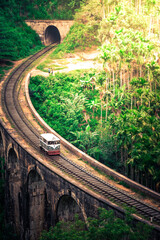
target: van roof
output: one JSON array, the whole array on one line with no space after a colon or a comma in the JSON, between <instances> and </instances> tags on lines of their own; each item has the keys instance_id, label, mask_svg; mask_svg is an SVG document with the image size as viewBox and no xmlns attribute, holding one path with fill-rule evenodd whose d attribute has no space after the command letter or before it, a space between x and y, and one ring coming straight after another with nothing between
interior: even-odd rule
<instances>
[{"instance_id":1,"label":"van roof","mask_svg":"<svg viewBox=\"0 0 160 240\"><path fill-rule=\"evenodd\" d=\"M45 140L49 141L53 141L60 140L58 137L51 133L46 133L39 135L45 139Z\"/></svg>"}]
</instances>

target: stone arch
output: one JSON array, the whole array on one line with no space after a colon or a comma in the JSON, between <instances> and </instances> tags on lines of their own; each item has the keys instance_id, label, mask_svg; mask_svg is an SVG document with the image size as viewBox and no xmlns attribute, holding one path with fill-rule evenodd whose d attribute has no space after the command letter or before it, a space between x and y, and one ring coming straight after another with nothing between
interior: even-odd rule
<instances>
[{"instance_id":1,"label":"stone arch","mask_svg":"<svg viewBox=\"0 0 160 240\"><path fill-rule=\"evenodd\" d=\"M87 220L86 214L85 214L84 210L79 202L75 197L73 193L69 190L68 193L66 193L59 198L56 209L56 222L63 221L67 222L68 221L74 221L75 217L75 215L76 213L79 217L79 219L86 222Z\"/></svg>"},{"instance_id":2,"label":"stone arch","mask_svg":"<svg viewBox=\"0 0 160 240\"><path fill-rule=\"evenodd\" d=\"M29 172L27 180L27 200L28 218L28 223L30 238L30 240L35 239L39 239L40 234L41 232L44 228L45 208L45 185L44 181L42 177L39 173L36 168L34 168Z\"/></svg>"},{"instance_id":3,"label":"stone arch","mask_svg":"<svg viewBox=\"0 0 160 240\"><path fill-rule=\"evenodd\" d=\"M5 179L5 175L4 160L5 160L4 155L4 144L2 134L0 130L0 179Z\"/></svg>"},{"instance_id":4,"label":"stone arch","mask_svg":"<svg viewBox=\"0 0 160 240\"><path fill-rule=\"evenodd\" d=\"M15 149L11 146L9 146L8 151L8 162L9 164L13 164L13 165L17 163L18 161L18 155Z\"/></svg>"},{"instance_id":5,"label":"stone arch","mask_svg":"<svg viewBox=\"0 0 160 240\"><path fill-rule=\"evenodd\" d=\"M35 172L33 171L37 172L37 173L40 177L42 182L44 179L43 174L41 172L39 168L40 167L38 167L33 164L34 165L29 165L28 168L28 176L29 178L29 175L32 171ZM27 179L28 182L28 178Z\"/></svg>"},{"instance_id":6,"label":"stone arch","mask_svg":"<svg viewBox=\"0 0 160 240\"><path fill-rule=\"evenodd\" d=\"M3 146L3 141L1 131L0 132L0 147Z\"/></svg>"},{"instance_id":7,"label":"stone arch","mask_svg":"<svg viewBox=\"0 0 160 240\"><path fill-rule=\"evenodd\" d=\"M1 131L0 132L0 158L3 158L4 156L4 144L3 137Z\"/></svg>"},{"instance_id":8,"label":"stone arch","mask_svg":"<svg viewBox=\"0 0 160 240\"><path fill-rule=\"evenodd\" d=\"M49 45L53 43L60 43L61 39L60 33L57 27L53 26L54 25L49 25L46 29L44 35L44 41L45 45Z\"/></svg>"}]
</instances>

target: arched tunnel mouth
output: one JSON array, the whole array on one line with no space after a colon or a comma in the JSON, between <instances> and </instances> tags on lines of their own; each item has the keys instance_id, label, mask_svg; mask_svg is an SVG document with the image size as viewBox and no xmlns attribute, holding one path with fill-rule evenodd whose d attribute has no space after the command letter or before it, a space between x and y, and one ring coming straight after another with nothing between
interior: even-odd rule
<instances>
[{"instance_id":1,"label":"arched tunnel mouth","mask_svg":"<svg viewBox=\"0 0 160 240\"><path fill-rule=\"evenodd\" d=\"M45 31L45 45L49 45L55 43L60 43L61 39L59 31L60 30L56 29L58 28L52 25L51 25L47 27Z\"/></svg>"}]
</instances>

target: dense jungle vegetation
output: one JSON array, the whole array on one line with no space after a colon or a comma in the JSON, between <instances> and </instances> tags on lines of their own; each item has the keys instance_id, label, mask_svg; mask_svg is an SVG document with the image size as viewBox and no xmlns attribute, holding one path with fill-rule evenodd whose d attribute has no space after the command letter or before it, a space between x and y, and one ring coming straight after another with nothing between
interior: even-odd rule
<instances>
[{"instance_id":1,"label":"dense jungle vegetation","mask_svg":"<svg viewBox=\"0 0 160 240\"><path fill-rule=\"evenodd\" d=\"M75 222L69 222L67 223L63 222L59 222L55 227L51 227L49 231L43 231L41 235L40 240L124 240L122 239L131 240L147 240L150 235L151 231L151 227L144 224L140 223L133 225L132 218L130 214L131 211L127 213L125 219L123 220L114 216L113 210L108 211L104 209L99 209L99 219L92 218L94 219L89 218L88 220L89 226L87 230L84 222L78 219L78 216L75 216Z\"/></svg>"},{"instance_id":2,"label":"dense jungle vegetation","mask_svg":"<svg viewBox=\"0 0 160 240\"><path fill-rule=\"evenodd\" d=\"M82 72L78 71L70 74L57 74L46 79L40 76L32 79L30 86L30 90L33 102L40 115L60 134L71 142L76 146L103 163L115 169L141 183L158 191L160 183L160 99L160 68L158 63L159 55L159 46L160 34L159 30L160 18L160 1L101 1L96 0L92 1L88 0L75 15L75 23L66 39L55 51L56 55L65 51L70 52L75 48L85 47L90 42L100 45L101 53L99 57L103 63L103 71L93 69L89 72Z\"/></svg>"}]
</instances>

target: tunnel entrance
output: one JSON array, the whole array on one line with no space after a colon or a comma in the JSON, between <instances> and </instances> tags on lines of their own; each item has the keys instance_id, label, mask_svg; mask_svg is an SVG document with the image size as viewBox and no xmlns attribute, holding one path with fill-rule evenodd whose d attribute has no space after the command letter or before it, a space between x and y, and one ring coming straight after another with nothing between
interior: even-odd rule
<instances>
[{"instance_id":1,"label":"tunnel entrance","mask_svg":"<svg viewBox=\"0 0 160 240\"><path fill-rule=\"evenodd\" d=\"M58 28L52 25L51 25L47 27L45 31L45 45L49 45L53 43L60 43L61 38L60 35L59 30L57 29Z\"/></svg>"}]
</instances>

